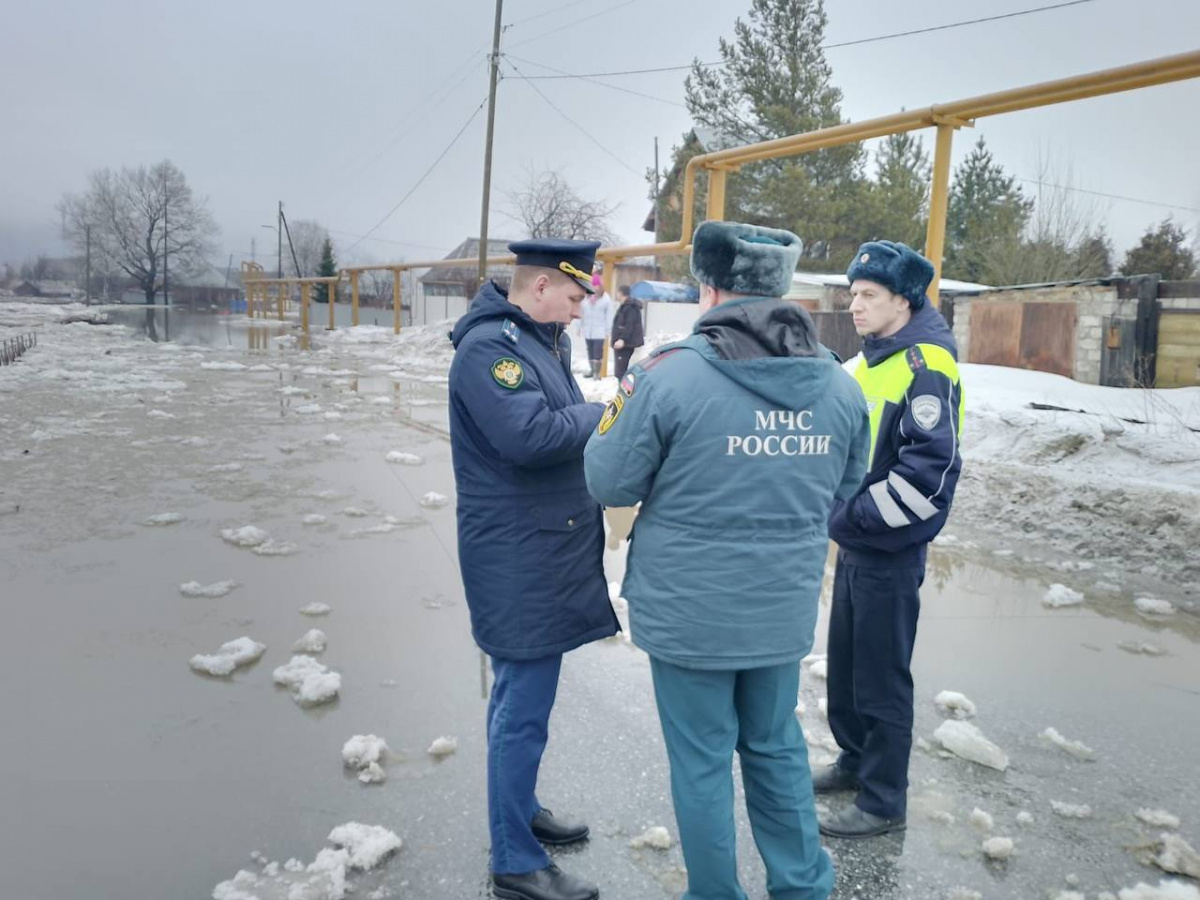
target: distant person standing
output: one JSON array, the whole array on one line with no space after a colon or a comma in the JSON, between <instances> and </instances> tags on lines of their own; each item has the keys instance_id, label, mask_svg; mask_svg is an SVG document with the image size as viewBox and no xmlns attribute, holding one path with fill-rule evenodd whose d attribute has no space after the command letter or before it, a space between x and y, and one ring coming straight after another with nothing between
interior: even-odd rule
<instances>
[{"instance_id":1,"label":"distant person standing","mask_svg":"<svg viewBox=\"0 0 1200 900\"><path fill-rule=\"evenodd\" d=\"M642 303L631 296L629 286L623 285L618 290L620 302L614 317L611 334L615 363L615 377L619 380L623 378L628 368L631 357L635 350L644 345L644 327L642 315Z\"/></svg>"},{"instance_id":2,"label":"distant person standing","mask_svg":"<svg viewBox=\"0 0 1200 900\"><path fill-rule=\"evenodd\" d=\"M592 275L592 291L583 303L579 328L581 335L586 341L590 378L598 378L601 369L605 343L608 338L613 309L611 298L604 291L601 277L598 273Z\"/></svg>"},{"instance_id":3,"label":"distant person standing","mask_svg":"<svg viewBox=\"0 0 1200 900\"><path fill-rule=\"evenodd\" d=\"M910 666L915 641L928 542L939 533L948 516L961 466L959 443L963 413L963 398L953 335L941 314L927 302L926 291L935 272L932 264L903 243L881 241L862 244L848 270L854 327L863 340L863 355L854 372L870 410L870 459L868 475L853 496L835 503L828 533L839 544L828 638L828 722L841 751L836 763L813 773L816 793L856 790L855 803L820 819L821 833L840 838L864 838L904 829L913 719L913 683Z\"/></svg>"}]
</instances>

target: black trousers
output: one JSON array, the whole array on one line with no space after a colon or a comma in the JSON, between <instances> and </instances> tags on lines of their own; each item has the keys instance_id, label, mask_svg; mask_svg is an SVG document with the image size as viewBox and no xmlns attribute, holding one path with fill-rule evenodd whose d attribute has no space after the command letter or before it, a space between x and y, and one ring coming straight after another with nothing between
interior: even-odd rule
<instances>
[{"instance_id":1,"label":"black trousers","mask_svg":"<svg viewBox=\"0 0 1200 900\"><path fill-rule=\"evenodd\" d=\"M842 751L837 766L857 776L861 786L855 805L866 812L887 818L905 817L913 721L913 682L910 670L920 605L919 590L924 578L924 560L903 560L900 565L858 564L842 550L836 568L828 640L828 718L831 731Z\"/></svg>"},{"instance_id":2,"label":"black trousers","mask_svg":"<svg viewBox=\"0 0 1200 900\"><path fill-rule=\"evenodd\" d=\"M625 347L619 350L614 350L615 366L615 377L619 380L624 377L629 365L630 359L636 348Z\"/></svg>"},{"instance_id":3,"label":"black trousers","mask_svg":"<svg viewBox=\"0 0 1200 900\"><path fill-rule=\"evenodd\" d=\"M590 339L586 339L587 351L589 360L598 362L602 359L604 349L605 339Z\"/></svg>"}]
</instances>

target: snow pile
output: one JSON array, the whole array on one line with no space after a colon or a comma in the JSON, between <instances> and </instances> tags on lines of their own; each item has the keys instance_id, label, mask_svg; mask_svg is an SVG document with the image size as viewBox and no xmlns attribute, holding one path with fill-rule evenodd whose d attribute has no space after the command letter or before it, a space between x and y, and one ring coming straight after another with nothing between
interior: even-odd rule
<instances>
[{"instance_id":1,"label":"snow pile","mask_svg":"<svg viewBox=\"0 0 1200 900\"><path fill-rule=\"evenodd\" d=\"M209 467L209 471L213 473L234 473L242 471L243 467L242 464L235 462L220 464Z\"/></svg>"},{"instance_id":2,"label":"snow pile","mask_svg":"<svg viewBox=\"0 0 1200 900\"><path fill-rule=\"evenodd\" d=\"M1135 599L1135 606L1138 612L1147 616L1169 616L1175 614L1175 608L1173 604L1168 601L1150 597L1140 597Z\"/></svg>"},{"instance_id":3,"label":"snow pile","mask_svg":"<svg viewBox=\"0 0 1200 900\"><path fill-rule=\"evenodd\" d=\"M276 684L289 688L295 701L303 707L313 706L328 702L337 697L341 686L341 677L310 656L296 655L286 664L275 669L273 673L273 679Z\"/></svg>"},{"instance_id":4,"label":"snow pile","mask_svg":"<svg viewBox=\"0 0 1200 900\"><path fill-rule=\"evenodd\" d=\"M261 658L267 646L244 636L220 646L214 654L207 655L199 654L192 657L189 664L193 670L219 677L229 676L235 669L249 664Z\"/></svg>"},{"instance_id":5,"label":"snow pile","mask_svg":"<svg viewBox=\"0 0 1200 900\"><path fill-rule=\"evenodd\" d=\"M649 848L662 851L668 850L672 845L672 839L667 829L662 826L650 826L641 834L635 837L630 841L629 846L635 849Z\"/></svg>"},{"instance_id":6,"label":"snow pile","mask_svg":"<svg viewBox=\"0 0 1200 900\"><path fill-rule=\"evenodd\" d=\"M1084 601L1084 595L1064 585L1056 583L1050 586L1042 600L1043 605L1050 608L1055 608L1078 605Z\"/></svg>"},{"instance_id":7,"label":"snow pile","mask_svg":"<svg viewBox=\"0 0 1200 900\"><path fill-rule=\"evenodd\" d=\"M261 556L286 556L295 554L298 550L297 545L291 542L282 541L278 541L269 538L265 541L256 545L252 548L252 552Z\"/></svg>"},{"instance_id":8,"label":"snow pile","mask_svg":"<svg viewBox=\"0 0 1200 900\"><path fill-rule=\"evenodd\" d=\"M988 740L977 727L969 723L952 719L943 722L933 734L933 738L947 750L964 759L1002 771L1007 769L1009 762L1007 755L997 746Z\"/></svg>"},{"instance_id":9,"label":"snow pile","mask_svg":"<svg viewBox=\"0 0 1200 900\"><path fill-rule=\"evenodd\" d=\"M427 751L428 754L436 758L443 758L455 753L458 747L457 737L452 737L440 736L433 741Z\"/></svg>"},{"instance_id":10,"label":"snow pile","mask_svg":"<svg viewBox=\"0 0 1200 900\"><path fill-rule=\"evenodd\" d=\"M385 458L386 462L407 465L419 465L423 463L422 457L416 454L399 451L389 451Z\"/></svg>"},{"instance_id":11,"label":"snow pile","mask_svg":"<svg viewBox=\"0 0 1200 900\"><path fill-rule=\"evenodd\" d=\"M1142 861L1151 863L1167 873L1184 875L1200 880L1200 854L1178 835L1163 832L1155 843L1146 848L1151 851Z\"/></svg>"},{"instance_id":12,"label":"snow pile","mask_svg":"<svg viewBox=\"0 0 1200 900\"><path fill-rule=\"evenodd\" d=\"M325 633L317 629L311 629L293 644L292 649L293 653L302 653L306 654L321 653L326 649L327 641Z\"/></svg>"},{"instance_id":13,"label":"snow pile","mask_svg":"<svg viewBox=\"0 0 1200 900\"><path fill-rule=\"evenodd\" d=\"M387 857L402 847L401 838L383 827L350 822L332 829L327 839L339 849L323 848L312 863L306 866L298 860L290 859L283 864L267 861L260 853L251 856L264 867L259 874L241 869L232 880L219 883L212 892L213 900L343 900L353 889L348 883L347 870L368 871L375 868Z\"/></svg>"},{"instance_id":14,"label":"snow pile","mask_svg":"<svg viewBox=\"0 0 1200 900\"><path fill-rule=\"evenodd\" d=\"M993 837L983 841L981 846L984 854L990 859L998 861L1004 861L1010 858L1015 852L1015 846L1012 839L1004 837Z\"/></svg>"},{"instance_id":15,"label":"snow pile","mask_svg":"<svg viewBox=\"0 0 1200 900\"><path fill-rule=\"evenodd\" d=\"M802 664L807 664L808 674L813 678L823 680L827 679L828 669L828 664L827 655L823 654L814 654L802 660Z\"/></svg>"},{"instance_id":16,"label":"snow pile","mask_svg":"<svg viewBox=\"0 0 1200 900\"><path fill-rule=\"evenodd\" d=\"M147 418L164 419L176 419L175 415L166 411L157 409L152 409L147 412Z\"/></svg>"},{"instance_id":17,"label":"snow pile","mask_svg":"<svg viewBox=\"0 0 1200 900\"><path fill-rule=\"evenodd\" d=\"M1157 887L1143 883L1139 883L1132 888L1119 890L1119 900L1200 900L1200 890L1194 886L1173 880L1161 880Z\"/></svg>"},{"instance_id":18,"label":"snow pile","mask_svg":"<svg viewBox=\"0 0 1200 900\"><path fill-rule=\"evenodd\" d=\"M1118 643L1116 647L1130 653L1154 656L1161 656L1166 655L1166 651L1154 644L1135 640L1127 640Z\"/></svg>"},{"instance_id":19,"label":"snow pile","mask_svg":"<svg viewBox=\"0 0 1200 900\"><path fill-rule=\"evenodd\" d=\"M1085 804L1071 804L1059 801L1052 801L1051 806L1054 813L1064 818L1086 819L1092 817L1093 811L1091 807Z\"/></svg>"},{"instance_id":20,"label":"snow pile","mask_svg":"<svg viewBox=\"0 0 1200 900\"><path fill-rule=\"evenodd\" d=\"M1067 739L1053 727L1048 727L1039 734L1039 738L1046 744L1057 747L1075 758L1086 761L1095 761L1096 755L1094 751L1080 741Z\"/></svg>"},{"instance_id":21,"label":"snow pile","mask_svg":"<svg viewBox=\"0 0 1200 900\"><path fill-rule=\"evenodd\" d=\"M982 831L991 831L994 825L994 819L990 814L976 807L971 812L968 820L972 826Z\"/></svg>"},{"instance_id":22,"label":"snow pile","mask_svg":"<svg viewBox=\"0 0 1200 900\"><path fill-rule=\"evenodd\" d=\"M342 756L345 767L358 770L358 780L364 784L381 783L386 779L386 774L381 765L387 758L390 751L386 742L381 738L373 734L367 735L355 735L345 743L342 749Z\"/></svg>"},{"instance_id":23,"label":"snow pile","mask_svg":"<svg viewBox=\"0 0 1200 900\"><path fill-rule=\"evenodd\" d=\"M270 534L266 531L251 524L237 529L223 529L220 533L221 538L232 545L245 548L252 548L260 546L270 540Z\"/></svg>"},{"instance_id":24,"label":"snow pile","mask_svg":"<svg viewBox=\"0 0 1200 900\"><path fill-rule=\"evenodd\" d=\"M976 716L976 706L971 700L961 693L947 690L943 690L935 696L934 701L938 709L945 715L951 715L958 720Z\"/></svg>"},{"instance_id":25,"label":"snow pile","mask_svg":"<svg viewBox=\"0 0 1200 900\"><path fill-rule=\"evenodd\" d=\"M324 443L332 445L339 445L343 443L342 438L335 433L328 433L320 439Z\"/></svg>"},{"instance_id":26,"label":"snow pile","mask_svg":"<svg viewBox=\"0 0 1200 900\"><path fill-rule=\"evenodd\" d=\"M1136 811L1135 816L1144 823L1153 827L1172 829L1177 829L1181 823L1180 818L1164 810L1158 809L1141 808Z\"/></svg>"},{"instance_id":27,"label":"snow pile","mask_svg":"<svg viewBox=\"0 0 1200 900\"><path fill-rule=\"evenodd\" d=\"M319 514L307 514L302 519L302 524L306 526L315 526L324 525L327 521L326 516Z\"/></svg>"},{"instance_id":28,"label":"snow pile","mask_svg":"<svg viewBox=\"0 0 1200 900\"><path fill-rule=\"evenodd\" d=\"M1034 824L1034 817L1028 811L1022 810L1015 816L1015 821L1024 828Z\"/></svg>"},{"instance_id":29,"label":"snow pile","mask_svg":"<svg viewBox=\"0 0 1200 900\"><path fill-rule=\"evenodd\" d=\"M245 370L247 367L243 364L233 361L211 361L201 363L199 367L203 370L216 371L238 371Z\"/></svg>"},{"instance_id":30,"label":"snow pile","mask_svg":"<svg viewBox=\"0 0 1200 900\"><path fill-rule=\"evenodd\" d=\"M357 507L350 506L352 507L346 507L343 511L343 515L353 518L364 518L369 516L370 514L367 510Z\"/></svg>"},{"instance_id":31,"label":"snow pile","mask_svg":"<svg viewBox=\"0 0 1200 900\"><path fill-rule=\"evenodd\" d=\"M331 608L328 604L314 601L301 608L299 612L304 615L314 617L327 615L331 612Z\"/></svg>"},{"instance_id":32,"label":"snow pile","mask_svg":"<svg viewBox=\"0 0 1200 900\"><path fill-rule=\"evenodd\" d=\"M436 509L446 506L449 502L449 498L437 492L429 491L420 498L419 505L424 508Z\"/></svg>"},{"instance_id":33,"label":"snow pile","mask_svg":"<svg viewBox=\"0 0 1200 900\"><path fill-rule=\"evenodd\" d=\"M179 590L182 595L187 597L208 598L219 598L227 595L237 587L237 583L231 580L226 580L207 585L203 585L196 581L190 581L180 585Z\"/></svg>"},{"instance_id":34,"label":"snow pile","mask_svg":"<svg viewBox=\"0 0 1200 900\"><path fill-rule=\"evenodd\" d=\"M173 525L184 521L185 517L181 514L173 512L169 512L150 516L141 523L148 527Z\"/></svg>"}]
</instances>

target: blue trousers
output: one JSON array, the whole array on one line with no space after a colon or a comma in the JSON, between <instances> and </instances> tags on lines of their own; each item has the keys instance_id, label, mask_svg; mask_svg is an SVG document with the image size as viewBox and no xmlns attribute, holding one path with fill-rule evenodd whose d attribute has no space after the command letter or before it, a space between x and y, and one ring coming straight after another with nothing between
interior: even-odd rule
<instances>
[{"instance_id":1,"label":"blue trousers","mask_svg":"<svg viewBox=\"0 0 1200 900\"><path fill-rule=\"evenodd\" d=\"M549 857L531 831L532 820L541 807L535 794L538 771L548 736L548 721L555 699L562 658L561 654L533 660L492 659L494 678L488 709L487 731L488 751L488 799L492 871L501 874L521 874L544 868L550 864Z\"/></svg>"},{"instance_id":2,"label":"blue trousers","mask_svg":"<svg viewBox=\"0 0 1200 900\"><path fill-rule=\"evenodd\" d=\"M889 567L887 560L873 561L839 553L835 576L828 640L828 718L831 731L842 751L837 765L858 777L861 787L855 803L863 811L887 818L905 817L913 722L913 682L910 669L920 605L919 590L924 578L924 562L906 557Z\"/></svg>"},{"instance_id":3,"label":"blue trousers","mask_svg":"<svg viewBox=\"0 0 1200 900\"><path fill-rule=\"evenodd\" d=\"M772 900L825 900L833 890L834 874L831 860L820 844L807 750L795 710L799 680L799 663L743 670L700 670L683 668L651 658L655 694L670 765L672 795L689 884L683 900L747 900L737 876L732 759L735 749L740 757L748 813L755 841L767 871L767 887Z\"/></svg>"}]
</instances>

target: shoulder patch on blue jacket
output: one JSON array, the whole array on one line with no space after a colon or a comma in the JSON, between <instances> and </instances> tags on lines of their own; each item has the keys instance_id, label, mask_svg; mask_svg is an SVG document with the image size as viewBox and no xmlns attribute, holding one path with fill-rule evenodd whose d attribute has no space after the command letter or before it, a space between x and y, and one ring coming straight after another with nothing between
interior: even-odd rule
<instances>
[{"instance_id":1,"label":"shoulder patch on blue jacket","mask_svg":"<svg viewBox=\"0 0 1200 900\"><path fill-rule=\"evenodd\" d=\"M502 334L510 340L514 345L518 342L520 335L519 327L510 319L505 319L502 325L501 330Z\"/></svg>"},{"instance_id":2,"label":"shoulder patch on blue jacket","mask_svg":"<svg viewBox=\"0 0 1200 900\"><path fill-rule=\"evenodd\" d=\"M906 352L906 359L912 372L916 373L927 367L923 353L918 345L911 345Z\"/></svg>"}]
</instances>

